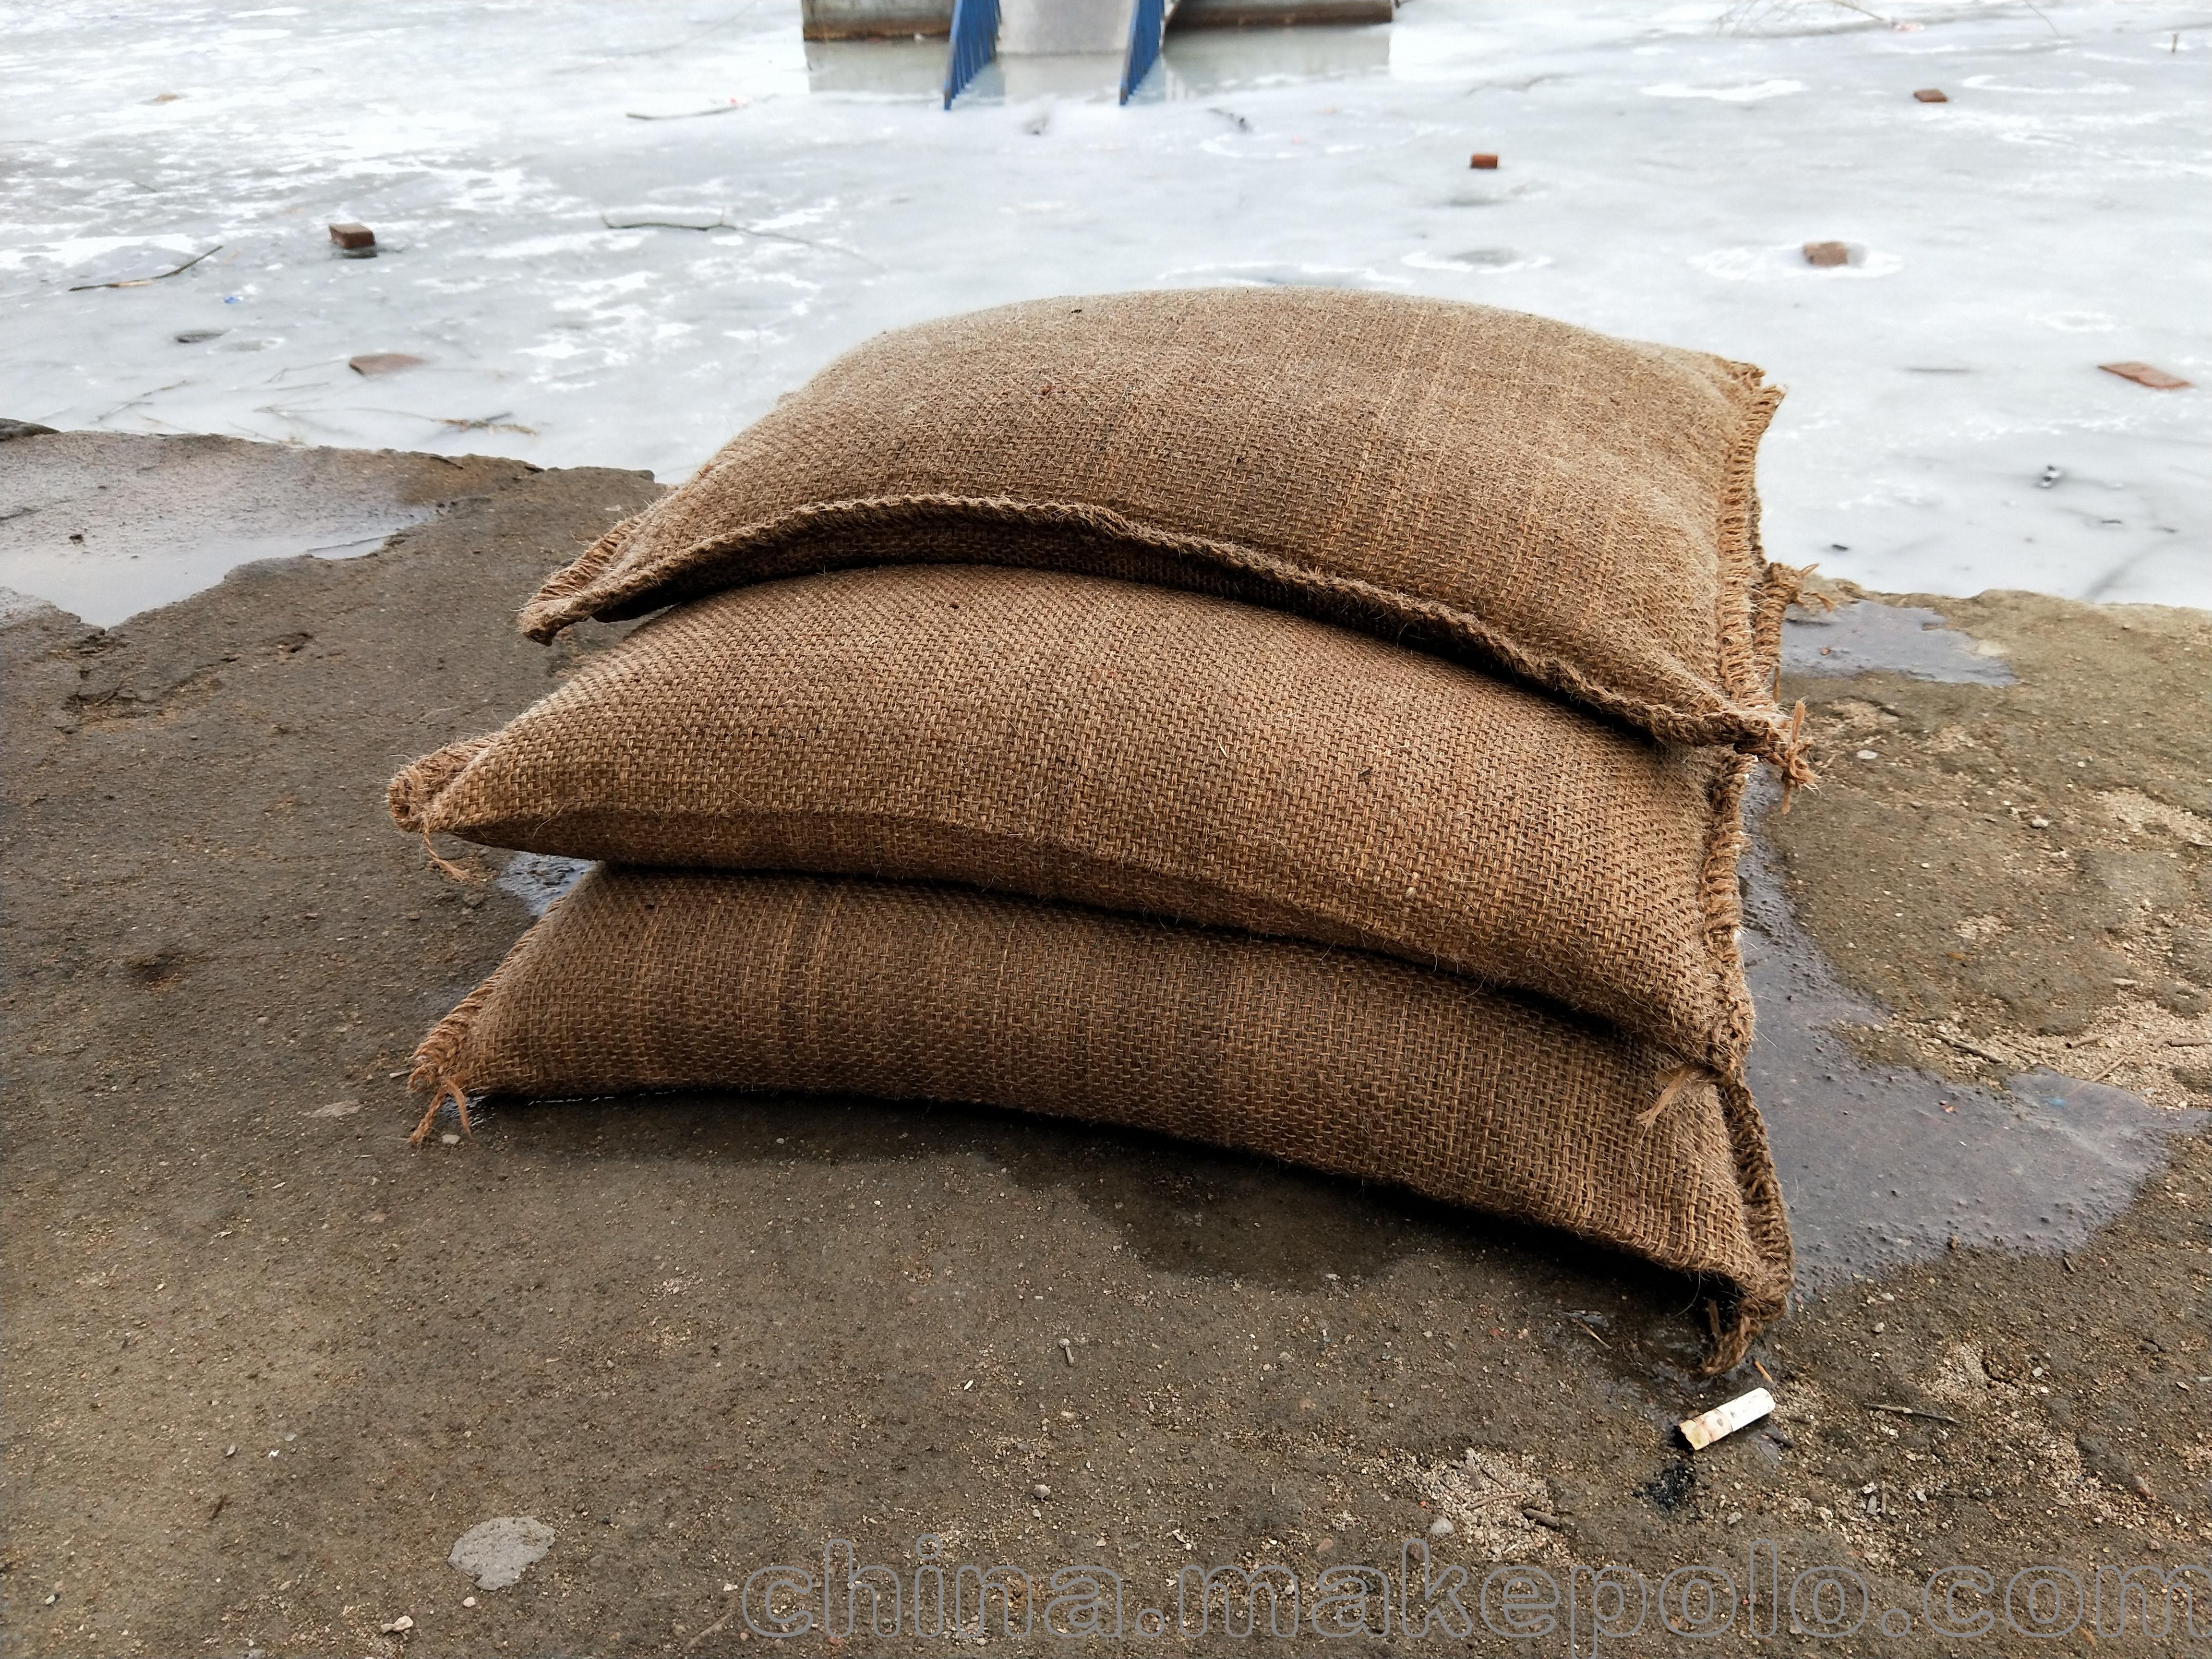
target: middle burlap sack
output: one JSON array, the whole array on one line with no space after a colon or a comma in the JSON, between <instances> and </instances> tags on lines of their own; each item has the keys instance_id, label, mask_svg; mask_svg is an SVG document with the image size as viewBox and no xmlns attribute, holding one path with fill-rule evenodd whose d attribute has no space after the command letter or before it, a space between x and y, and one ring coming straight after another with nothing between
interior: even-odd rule
<instances>
[{"instance_id":1,"label":"middle burlap sack","mask_svg":"<svg viewBox=\"0 0 2212 1659\"><path fill-rule=\"evenodd\" d=\"M1463 666L1298 617L1206 596L1085 576L989 567L915 566L830 574L732 590L670 613L585 663L565 685L500 732L432 754L393 780L391 808L403 827L528 851L629 864L947 880L1118 911L1375 950L1595 1013L1723 1075L1735 1075L1751 1035L1751 1014L1736 950L1739 803L1750 757L1667 745Z\"/></svg>"}]
</instances>

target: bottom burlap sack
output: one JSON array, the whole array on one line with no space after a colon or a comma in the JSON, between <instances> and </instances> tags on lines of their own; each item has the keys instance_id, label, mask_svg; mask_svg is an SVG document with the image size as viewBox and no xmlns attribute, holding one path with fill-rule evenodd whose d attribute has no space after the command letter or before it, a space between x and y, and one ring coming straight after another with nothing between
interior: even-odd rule
<instances>
[{"instance_id":1,"label":"bottom burlap sack","mask_svg":"<svg viewBox=\"0 0 2212 1659\"><path fill-rule=\"evenodd\" d=\"M436 1092L424 1130L446 1101L490 1094L556 1097L681 1087L838 1092L1010 1108L1121 1125L1237 1148L1566 1231L1704 1280L1716 1371L1738 1364L1757 1328L1780 1310L1790 1275L1790 1243L1762 1126L1747 1093L1682 1067L1662 1049L1574 1015L1389 957L936 886L845 878L601 869L560 902L419 1048L414 1082Z\"/></svg>"}]
</instances>

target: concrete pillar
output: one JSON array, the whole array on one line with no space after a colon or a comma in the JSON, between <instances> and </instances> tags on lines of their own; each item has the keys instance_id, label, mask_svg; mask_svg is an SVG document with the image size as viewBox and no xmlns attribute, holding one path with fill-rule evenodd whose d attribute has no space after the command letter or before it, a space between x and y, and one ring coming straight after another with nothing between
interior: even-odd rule
<instances>
[{"instance_id":1,"label":"concrete pillar","mask_svg":"<svg viewBox=\"0 0 2212 1659\"><path fill-rule=\"evenodd\" d=\"M1133 0L1002 0L999 46L1000 57L1103 53L1120 53L1126 50Z\"/></svg>"}]
</instances>

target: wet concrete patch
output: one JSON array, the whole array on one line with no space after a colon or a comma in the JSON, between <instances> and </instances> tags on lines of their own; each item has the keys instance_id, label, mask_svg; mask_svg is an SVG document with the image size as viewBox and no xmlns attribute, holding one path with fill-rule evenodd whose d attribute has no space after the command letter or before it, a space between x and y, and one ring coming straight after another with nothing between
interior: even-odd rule
<instances>
[{"instance_id":1,"label":"wet concrete patch","mask_svg":"<svg viewBox=\"0 0 2212 1659\"><path fill-rule=\"evenodd\" d=\"M538 854L518 853L512 856L494 885L523 902L533 917L543 916L554 902L565 895L593 866L590 861Z\"/></svg>"},{"instance_id":2,"label":"wet concrete patch","mask_svg":"<svg viewBox=\"0 0 2212 1659\"><path fill-rule=\"evenodd\" d=\"M1790 908L1765 837L1758 835L1742 867L1745 897L1744 957L1759 1022L1749 1078L1765 1118L1792 1219L1802 1282L1813 1285L1926 1258L1951 1248L1984 1246L2047 1254L2074 1249L2126 1206L2143 1181L2164 1162L2174 1136L2199 1132L2209 1113L2164 1110L2125 1091L2042 1070L2009 1077L2004 1091L1946 1079L1908 1066L1868 1064L1842 1036L1844 1028L1887 1025L1890 1011L1850 988ZM1788 619L1784 665L1792 673L1839 677L1887 671L1920 679L2003 686L2016 681L2002 658L1932 609L1856 600L1825 612L1810 607ZM1755 796L1751 812L1757 823L1774 805L1771 789Z\"/></svg>"},{"instance_id":3,"label":"wet concrete patch","mask_svg":"<svg viewBox=\"0 0 2212 1659\"><path fill-rule=\"evenodd\" d=\"M1791 616L1785 623L1783 654L1785 672L1827 677L1846 677L1882 669L1926 680L2003 685L2015 684L2014 672L1990 647L1946 625L1946 618L1935 610L1858 600L1844 604L1830 612L1812 609Z\"/></svg>"},{"instance_id":4,"label":"wet concrete patch","mask_svg":"<svg viewBox=\"0 0 2212 1659\"><path fill-rule=\"evenodd\" d=\"M2126 1091L2042 1070L2012 1079L2003 1093L1899 1066L1869 1066L1841 1036L1841 1027L1886 1024L1888 1012L1850 991L1790 912L1765 848L1756 846L1746 862L1746 921L1742 945L1759 1025L1749 1066L1751 1086L1765 1115L1796 1238L1801 1281L1812 1287L1974 1245L2048 1254L2081 1247L2096 1227L2118 1215L2166 1156L2174 1136L2200 1132L2210 1113L2161 1109Z\"/></svg>"},{"instance_id":5,"label":"wet concrete patch","mask_svg":"<svg viewBox=\"0 0 2212 1659\"><path fill-rule=\"evenodd\" d=\"M0 582L103 627L206 588L240 565L306 553L334 559L373 552L394 532L428 520L437 510L419 486L432 458L379 456L321 449L292 449L216 437L165 437L87 431L56 434L10 442L0 476Z\"/></svg>"}]
</instances>

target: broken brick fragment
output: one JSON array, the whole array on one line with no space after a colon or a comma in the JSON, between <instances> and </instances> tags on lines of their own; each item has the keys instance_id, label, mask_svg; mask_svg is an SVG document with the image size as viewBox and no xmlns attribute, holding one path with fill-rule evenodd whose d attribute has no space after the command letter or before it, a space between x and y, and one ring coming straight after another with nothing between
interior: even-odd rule
<instances>
[{"instance_id":1,"label":"broken brick fragment","mask_svg":"<svg viewBox=\"0 0 2212 1659\"><path fill-rule=\"evenodd\" d=\"M360 354L349 359L349 368L367 378L393 373L422 365L426 360L412 354L392 352Z\"/></svg>"},{"instance_id":2,"label":"broken brick fragment","mask_svg":"<svg viewBox=\"0 0 2212 1659\"><path fill-rule=\"evenodd\" d=\"M2099 365L2103 371L2152 389L2168 390L2190 388L2193 383L2154 366L2138 362L2128 361Z\"/></svg>"},{"instance_id":3,"label":"broken brick fragment","mask_svg":"<svg viewBox=\"0 0 2212 1659\"><path fill-rule=\"evenodd\" d=\"M1839 241L1806 242L1802 247L1803 257L1808 263L1817 267L1831 267L1846 265L1850 258L1848 245Z\"/></svg>"}]
</instances>

